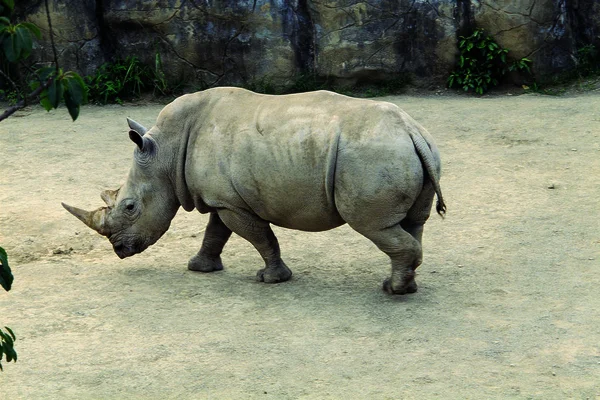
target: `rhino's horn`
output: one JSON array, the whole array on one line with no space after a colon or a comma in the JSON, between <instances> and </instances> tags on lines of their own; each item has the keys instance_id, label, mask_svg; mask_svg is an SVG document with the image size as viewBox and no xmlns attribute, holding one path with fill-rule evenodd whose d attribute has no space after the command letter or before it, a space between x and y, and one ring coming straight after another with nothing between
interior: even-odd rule
<instances>
[{"instance_id":1,"label":"rhino's horn","mask_svg":"<svg viewBox=\"0 0 600 400\"><path fill-rule=\"evenodd\" d=\"M108 236L109 233L105 223L106 211L106 207L103 207L91 212L74 207L71 206L64 203L61 203L64 208L80 220L86 225L92 229L105 236Z\"/></svg>"},{"instance_id":2,"label":"rhino's horn","mask_svg":"<svg viewBox=\"0 0 600 400\"><path fill-rule=\"evenodd\" d=\"M128 118L127 119L128 124L130 128L130 129L135 131L139 133L142 136L149 130L142 125L132 119Z\"/></svg>"},{"instance_id":3,"label":"rhino's horn","mask_svg":"<svg viewBox=\"0 0 600 400\"><path fill-rule=\"evenodd\" d=\"M118 193L120 189L116 189L118 190L105 190L101 193L101 197L103 201L107 204L108 207L112 207L115 205L118 194Z\"/></svg>"}]
</instances>

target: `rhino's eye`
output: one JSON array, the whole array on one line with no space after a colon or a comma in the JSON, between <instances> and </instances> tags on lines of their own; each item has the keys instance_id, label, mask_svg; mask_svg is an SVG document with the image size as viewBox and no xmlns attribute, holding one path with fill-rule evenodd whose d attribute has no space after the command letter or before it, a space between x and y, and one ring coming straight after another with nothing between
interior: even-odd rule
<instances>
[{"instance_id":1,"label":"rhino's eye","mask_svg":"<svg viewBox=\"0 0 600 400\"><path fill-rule=\"evenodd\" d=\"M133 204L128 204L127 206L126 204L126 209L129 211L133 211L135 207Z\"/></svg>"}]
</instances>

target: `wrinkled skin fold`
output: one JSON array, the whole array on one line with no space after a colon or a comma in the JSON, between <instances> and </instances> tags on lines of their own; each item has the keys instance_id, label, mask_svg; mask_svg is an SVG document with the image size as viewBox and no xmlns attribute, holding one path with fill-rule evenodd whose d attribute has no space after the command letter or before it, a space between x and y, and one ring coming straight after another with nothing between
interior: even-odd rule
<instances>
[{"instance_id":1,"label":"wrinkled skin fold","mask_svg":"<svg viewBox=\"0 0 600 400\"><path fill-rule=\"evenodd\" d=\"M117 255L122 258L141 252L154 243L166 232L179 207L211 214L200 251L189 261L188 268L195 271L208 272L224 269L220 255L232 232L248 240L262 256L265 266L257 272L257 279L271 284L291 279L292 273L281 257L279 245L270 224L306 231L328 230L346 223L378 246L391 260L391 276L384 281L383 289L393 295L416 292L415 271L422 261L421 235L437 194L436 210L442 217L446 210L439 183L441 168L439 152L430 134L402 110L391 103L351 98L325 91L283 96L262 95L238 88L215 88L177 98L162 110L155 125L149 129L128 118L129 137L135 144L134 160L125 183L119 189L103 191L101 197L107 205L91 212L63 204L66 209L85 224L110 240Z\"/></svg>"}]
</instances>

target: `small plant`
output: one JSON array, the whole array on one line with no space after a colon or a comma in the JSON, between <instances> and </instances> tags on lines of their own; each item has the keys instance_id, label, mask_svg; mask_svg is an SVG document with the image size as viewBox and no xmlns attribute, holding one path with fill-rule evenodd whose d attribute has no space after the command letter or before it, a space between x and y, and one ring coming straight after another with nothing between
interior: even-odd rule
<instances>
[{"instance_id":1,"label":"small plant","mask_svg":"<svg viewBox=\"0 0 600 400\"><path fill-rule=\"evenodd\" d=\"M247 89L258 93L267 94L282 94L282 89L277 87L277 85L273 84L273 79L268 76L263 76L261 77L247 82L242 86Z\"/></svg>"},{"instance_id":2,"label":"small plant","mask_svg":"<svg viewBox=\"0 0 600 400\"><path fill-rule=\"evenodd\" d=\"M153 73L153 86L155 96L157 92L162 96L166 96L174 94L177 91L178 85L174 87L170 86L163 69L163 65L162 60L160 53L156 52L155 57L155 63Z\"/></svg>"},{"instance_id":3,"label":"small plant","mask_svg":"<svg viewBox=\"0 0 600 400\"><path fill-rule=\"evenodd\" d=\"M110 63L106 63L99 67L95 75L86 77L89 99L103 104L112 103L122 104L123 100L136 98L140 96L147 83L153 80L152 73L147 66L141 63L137 57L128 57L124 60L120 59Z\"/></svg>"},{"instance_id":4,"label":"small plant","mask_svg":"<svg viewBox=\"0 0 600 400\"><path fill-rule=\"evenodd\" d=\"M399 93L410 83L411 77L406 75L391 79L368 82L360 82L349 85L340 84L335 82L329 78L313 74L299 74L292 82L287 85L276 85L269 76L264 76L260 78L246 83L243 87L252 91L265 94L287 94L308 92L322 90L326 90L357 97L363 97L367 98L384 96Z\"/></svg>"},{"instance_id":5,"label":"small plant","mask_svg":"<svg viewBox=\"0 0 600 400\"><path fill-rule=\"evenodd\" d=\"M509 50L501 48L493 39L491 36L485 34L482 29L477 29L469 36L461 36L458 43L458 47L460 52L457 69L451 73L448 79L448 86L452 88L455 86L461 87L464 91L473 91L480 95L486 92L491 88L498 85L507 72L516 70L531 73L530 68L531 60L525 58L509 63L507 60Z\"/></svg>"},{"instance_id":6,"label":"small plant","mask_svg":"<svg viewBox=\"0 0 600 400\"><path fill-rule=\"evenodd\" d=\"M596 46L592 44L588 44L578 48L575 54L576 66L576 70L579 77L586 77L600 73L600 53L596 47Z\"/></svg>"},{"instance_id":7,"label":"small plant","mask_svg":"<svg viewBox=\"0 0 600 400\"><path fill-rule=\"evenodd\" d=\"M4 90L0 89L0 100L2 101L6 101L10 106L17 104L22 98L22 97L21 93L14 89L10 90Z\"/></svg>"}]
</instances>

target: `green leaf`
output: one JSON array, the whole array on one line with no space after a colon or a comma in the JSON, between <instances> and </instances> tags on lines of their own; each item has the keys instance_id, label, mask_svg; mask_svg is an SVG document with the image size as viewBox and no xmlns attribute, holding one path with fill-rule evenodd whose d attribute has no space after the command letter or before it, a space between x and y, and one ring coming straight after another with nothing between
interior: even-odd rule
<instances>
[{"instance_id":1,"label":"green leaf","mask_svg":"<svg viewBox=\"0 0 600 400\"><path fill-rule=\"evenodd\" d=\"M3 332L2 333L2 340L4 343L5 341L4 350L7 355L10 351L10 348L13 346L14 342L13 338Z\"/></svg>"},{"instance_id":2,"label":"green leaf","mask_svg":"<svg viewBox=\"0 0 600 400\"><path fill-rule=\"evenodd\" d=\"M6 291L10 291L14 278L8 263L8 256L5 250L0 246L0 284Z\"/></svg>"},{"instance_id":3,"label":"green leaf","mask_svg":"<svg viewBox=\"0 0 600 400\"><path fill-rule=\"evenodd\" d=\"M4 53L8 61L12 63L16 62L18 59L18 54L15 47L15 35L13 34L9 34L4 37L4 38L2 42Z\"/></svg>"},{"instance_id":4,"label":"green leaf","mask_svg":"<svg viewBox=\"0 0 600 400\"><path fill-rule=\"evenodd\" d=\"M67 89L64 94L64 96L65 104L72 119L74 121L78 118L80 110L80 103L78 103L74 100L71 92Z\"/></svg>"},{"instance_id":5,"label":"green leaf","mask_svg":"<svg viewBox=\"0 0 600 400\"><path fill-rule=\"evenodd\" d=\"M70 71L65 75L65 79L63 81L65 84L65 88L66 92L70 93L72 99L78 106L87 102L87 91L85 83L81 76L80 76L74 72Z\"/></svg>"},{"instance_id":6,"label":"green leaf","mask_svg":"<svg viewBox=\"0 0 600 400\"><path fill-rule=\"evenodd\" d=\"M4 17L0 17L0 25L4 25L6 26L10 25L10 20L8 18Z\"/></svg>"},{"instance_id":7,"label":"green leaf","mask_svg":"<svg viewBox=\"0 0 600 400\"><path fill-rule=\"evenodd\" d=\"M6 7L10 9L12 11L14 8L14 0L2 0L2 1Z\"/></svg>"},{"instance_id":8,"label":"green leaf","mask_svg":"<svg viewBox=\"0 0 600 400\"><path fill-rule=\"evenodd\" d=\"M55 67L51 66L47 67L45 67L40 69L36 71L40 80L43 82L45 82L55 73L56 69Z\"/></svg>"},{"instance_id":9,"label":"green leaf","mask_svg":"<svg viewBox=\"0 0 600 400\"><path fill-rule=\"evenodd\" d=\"M14 340L16 340L16 336L12 330L8 327L5 326L5 328L9 333L13 339Z\"/></svg>"},{"instance_id":10,"label":"green leaf","mask_svg":"<svg viewBox=\"0 0 600 400\"><path fill-rule=\"evenodd\" d=\"M18 26L16 30L16 40L18 44L20 55L19 53L19 58L26 59L30 54L32 49L33 43L30 31L26 28L22 26Z\"/></svg>"},{"instance_id":11,"label":"green leaf","mask_svg":"<svg viewBox=\"0 0 600 400\"><path fill-rule=\"evenodd\" d=\"M41 95L40 98L40 103L42 106L46 111L50 111L53 107L52 104L48 98L48 91L46 90L44 90Z\"/></svg>"},{"instance_id":12,"label":"green leaf","mask_svg":"<svg viewBox=\"0 0 600 400\"><path fill-rule=\"evenodd\" d=\"M57 108L58 107L63 96L64 91L63 86L58 79L54 79L48 88L48 99L53 108Z\"/></svg>"},{"instance_id":13,"label":"green leaf","mask_svg":"<svg viewBox=\"0 0 600 400\"><path fill-rule=\"evenodd\" d=\"M32 33L39 39L41 39L41 32L40 30L35 24L27 22L23 22L18 25L20 25L26 28Z\"/></svg>"}]
</instances>

